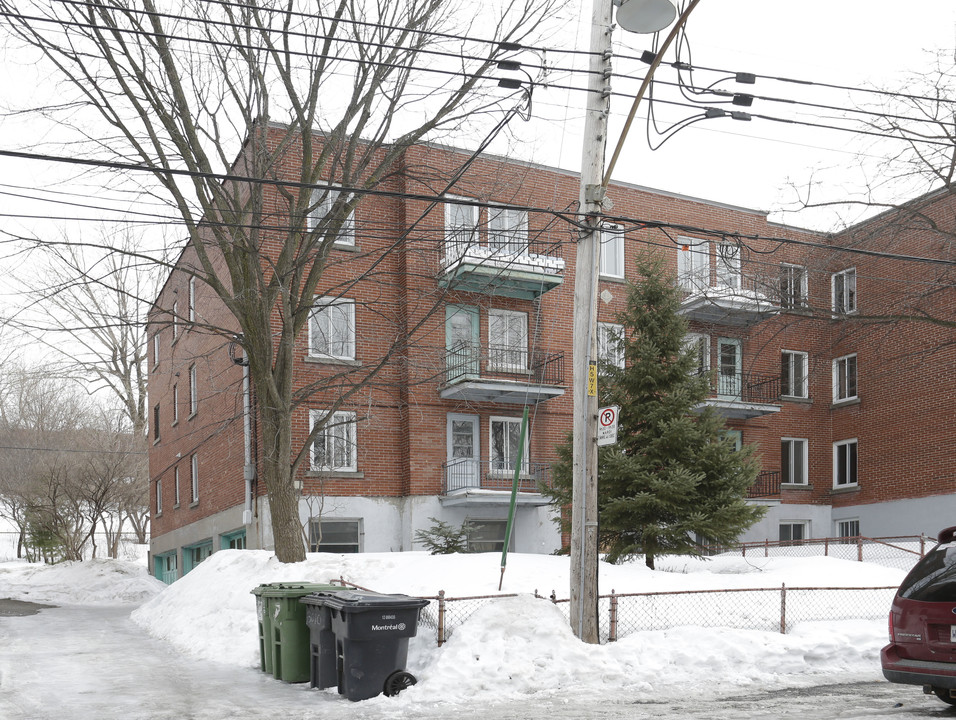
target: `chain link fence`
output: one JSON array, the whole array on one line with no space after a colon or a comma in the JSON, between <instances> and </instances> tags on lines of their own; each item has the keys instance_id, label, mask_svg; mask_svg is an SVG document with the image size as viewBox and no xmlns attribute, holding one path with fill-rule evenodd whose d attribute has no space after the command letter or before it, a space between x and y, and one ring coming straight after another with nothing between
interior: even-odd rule
<instances>
[{"instance_id":1,"label":"chain link fence","mask_svg":"<svg viewBox=\"0 0 956 720\"><path fill-rule=\"evenodd\" d=\"M636 632L668 629L679 626L718 627L787 633L799 622L886 618L897 587L781 587L638 593L613 593L600 596L598 610L601 642L612 642ZM719 550L722 555L750 557L804 557L825 556L854 561L864 561L908 571L935 542L922 536L897 538L837 538L810 540L799 543L750 543ZM428 598L431 602L422 612L420 624L435 633L438 644L443 644L457 628L485 604L511 595L496 595L453 598L442 592ZM535 597L553 602L568 618L571 601L551 595L548 599L536 592ZM717 555L717 548L712 548L711 555Z\"/></svg>"}]
</instances>

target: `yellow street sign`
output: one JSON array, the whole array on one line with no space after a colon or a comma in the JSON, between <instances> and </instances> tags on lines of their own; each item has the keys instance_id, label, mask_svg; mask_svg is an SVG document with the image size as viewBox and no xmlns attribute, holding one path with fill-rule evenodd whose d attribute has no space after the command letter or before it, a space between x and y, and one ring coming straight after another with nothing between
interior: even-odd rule
<instances>
[{"instance_id":1,"label":"yellow street sign","mask_svg":"<svg viewBox=\"0 0 956 720\"><path fill-rule=\"evenodd\" d=\"M597 364L591 361L588 368L588 396L593 397L597 396Z\"/></svg>"}]
</instances>

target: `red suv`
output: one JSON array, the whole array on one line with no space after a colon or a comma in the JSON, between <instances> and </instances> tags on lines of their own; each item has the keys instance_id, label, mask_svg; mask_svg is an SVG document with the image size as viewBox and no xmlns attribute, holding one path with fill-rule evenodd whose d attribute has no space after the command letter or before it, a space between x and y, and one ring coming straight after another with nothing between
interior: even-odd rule
<instances>
[{"instance_id":1,"label":"red suv","mask_svg":"<svg viewBox=\"0 0 956 720\"><path fill-rule=\"evenodd\" d=\"M881 650L881 661L884 676L891 682L922 685L924 693L935 694L944 702L956 706L956 526L939 532L937 545L921 560L905 578L894 599L889 616L889 644Z\"/></svg>"}]
</instances>

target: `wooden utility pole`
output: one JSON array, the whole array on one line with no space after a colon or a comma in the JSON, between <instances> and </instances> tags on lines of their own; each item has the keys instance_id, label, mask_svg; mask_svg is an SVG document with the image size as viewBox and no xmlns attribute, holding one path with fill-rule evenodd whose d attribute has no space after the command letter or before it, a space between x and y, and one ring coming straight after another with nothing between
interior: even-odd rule
<instances>
[{"instance_id":1,"label":"wooden utility pole","mask_svg":"<svg viewBox=\"0 0 956 720\"><path fill-rule=\"evenodd\" d=\"M590 48L591 54L580 185L580 208L586 219L586 227L579 232L576 257L573 335L573 488L572 495L570 612L572 629L578 638L587 643L599 643L598 622L597 467L596 422L598 409L596 312L600 242L600 220L606 188L602 185L610 103L611 0L593 0Z\"/></svg>"}]
</instances>

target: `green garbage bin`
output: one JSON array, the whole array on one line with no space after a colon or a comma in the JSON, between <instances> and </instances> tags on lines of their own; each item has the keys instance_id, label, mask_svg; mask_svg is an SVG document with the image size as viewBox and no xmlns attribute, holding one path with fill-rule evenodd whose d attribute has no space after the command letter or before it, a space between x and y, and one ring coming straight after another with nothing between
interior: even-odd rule
<instances>
[{"instance_id":1,"label":"green garbage bin","mask_svg":"<svg viewBox=\"0 0 956 720\"><path fill-rule=\"evenodd\" d=\"M282 681L291 683L304 682L310 680L309 633L306 623L306 606L298 602L301 598L312 593L327 593L340 591L342 586L301 582L282 582L262 585L251 591L257 597L257 613L259 617L260 649L260 668Z\"/></svg>"}]
</instances>

